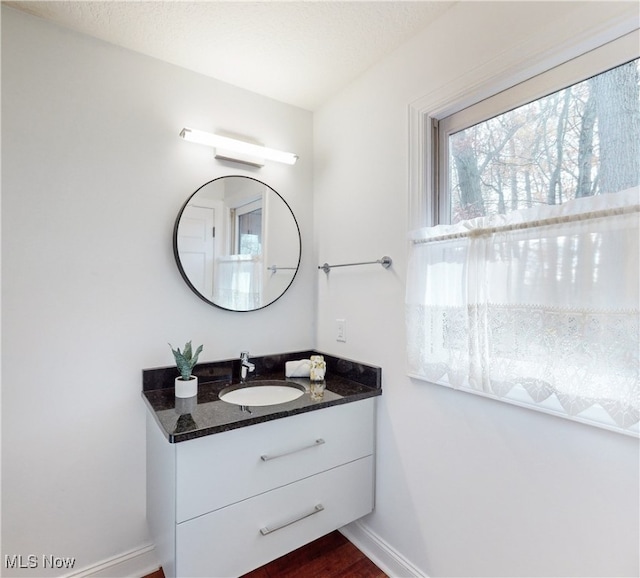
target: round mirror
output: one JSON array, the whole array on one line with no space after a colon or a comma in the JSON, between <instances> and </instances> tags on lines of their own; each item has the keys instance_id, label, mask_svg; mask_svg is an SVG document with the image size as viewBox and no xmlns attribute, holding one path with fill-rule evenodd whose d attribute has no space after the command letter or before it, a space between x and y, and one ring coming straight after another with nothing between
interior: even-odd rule
<instances>
[{"instance_id":1,"label":"round mirror","mask_svg":"<svg viewBox=\"0 0 640 578\"><path fill-rule=\"evenodd\" d=\"M250 311L263 308L277 300L290 286L298 270L301 254L301 238L298 224L288 204L275 190L254 178L242 176L224 176L206 183L193 193L180 210L175 223L173 238L174 255L181 274L188 285L200 298L213 305L232 311Z\"/></svg>"}]
</instances>

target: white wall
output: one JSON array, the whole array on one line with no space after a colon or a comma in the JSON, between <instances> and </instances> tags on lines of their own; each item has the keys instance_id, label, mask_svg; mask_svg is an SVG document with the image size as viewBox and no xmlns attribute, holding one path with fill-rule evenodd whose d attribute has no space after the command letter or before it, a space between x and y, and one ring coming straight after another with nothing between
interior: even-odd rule
<instances>
[{"instance_id":1,"label":"white wall","mask_svg":"<svg viewBox=\"0 0 640 578\"><path fill-rule=\"evenodd\" d=\"M236 357L244 348L255 355L308 348L313 345L316 270L312 262L312 114L78 34L2 7L2 499L2 566L5 554L76 556L76 571L148 544L145 516L145 409L140 396L142 368L174 363L167 341L180 346L190 339L204 346L203 361ZM268 182L292 207L303 234L302 269L288 293L273 305L258 312L234 313L211 307L193 295L179 275L172 253L172 227L178 211L188 196L207 180L227 174L246 174ZM271 163L258 171L215 161L211 149L183 141L177 135L183 126L232 131L299 154L301 160L293 167ZM42 565L35 570L4 570L5 575L57 575L62 571L43 571Z\"/></svg>"},{"instance_id":2,"label":"white wall","mask_svg":"<svg viewBox=\"0 0 640 578\"><path fill-rule=\"evenodd\" d=\"M520 48L553 56L556 49L622 14L638 15L638 3L492 3L469 2L457 4L434 24L343 90L314 115L314 216L318 261L333 263L376 259L387 253L395 260L388 272L377 266L337 269L319 277L318 349L380 365L383 369L383 389L378 418L377 504L375 512L363 521L364 530L393 550L404 566L430 576L637 576L639 571L639 456L637 439L407 378L405 372L404 290L408 232L409 104L429 94L464 96L464 88L503 72L503 63L516 61ZM347 343L335 342L335 319L346 318Z\"/></svg>"}]
</instances>

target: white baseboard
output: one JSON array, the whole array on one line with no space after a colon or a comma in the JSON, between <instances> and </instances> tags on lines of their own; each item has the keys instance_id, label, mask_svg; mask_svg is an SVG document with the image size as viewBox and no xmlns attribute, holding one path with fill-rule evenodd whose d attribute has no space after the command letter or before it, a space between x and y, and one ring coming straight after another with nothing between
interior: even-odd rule
<instances>
[{"instance_id":1,"label":"white baseboard","mask_svg":"<svg viewBox=\"0 0 640 578\"><path fill-rule=\"evenodd\" d=\"M367 527L362 522L356 521L338 530L384 572L391 578L429 578L402 556L393 548Z\"/></svg>"},{"instance_id":2,"label":"white baseboard","mask_svg":"<svg viewBox=\"0 0 640 578\"><path fill-rule=\"evenodd\" d=\"M341 533L391 578L429 578L402 556L398 552L362 523L357 521L338 529ZM160 566L157 559L153 545L149 544L69 574L64 578L141 578L156 571Z\"/></svg>"},{"instance_id":3,"label":"white baseboard","mask_svg":"<svg viewBox=\"0 0 640 578\"><path fill-rule=\"evenodd\" d=\"M106 560L86 568L73 572L65 577L67 578L141 578L156 571L160 567L152 544L149 544Z\"/></svg>"}]
</instances>

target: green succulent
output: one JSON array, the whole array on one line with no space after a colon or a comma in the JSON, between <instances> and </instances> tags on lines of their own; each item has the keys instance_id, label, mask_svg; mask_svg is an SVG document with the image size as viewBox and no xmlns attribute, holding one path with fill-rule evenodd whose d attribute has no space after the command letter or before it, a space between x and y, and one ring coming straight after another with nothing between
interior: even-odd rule
<instances>
[{"instance_id":1,"label":"green succulent","mask_svg":"<svg viewBox=\"0 0 640 578\"><path fill-rule=\"evenodd\" d=\"M196 365L199 354L203 351L203 347L201 344L193 354L192 350L191 340L185 344L183 353L180 348L174 349L169 342L169 345L172 350L176 363L178 369L181 375L181 379L187 381L189 380L192 373L192 369Z\"/></svg>"}]
</instances>

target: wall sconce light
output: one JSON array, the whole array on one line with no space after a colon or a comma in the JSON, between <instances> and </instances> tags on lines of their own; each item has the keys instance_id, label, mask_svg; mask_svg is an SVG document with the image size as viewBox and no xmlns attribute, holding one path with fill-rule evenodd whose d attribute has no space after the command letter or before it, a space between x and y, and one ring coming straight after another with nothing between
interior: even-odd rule
<instances>
[{"instance_id":1,"label":"wall sconce light","mask_svg":"<svg viewBox=\"0 0 640 578\"><path fill-rule=\"evenodd\" d=\"M215 157L224 160L230 160L247 164L259 167L263 166L265 160L270 160L292 165L296 163L298 156L292 153L277 150L239 140L185 127L181 130L180 135L183 139L215 148Z\"/></svg>"}]
</instances>

